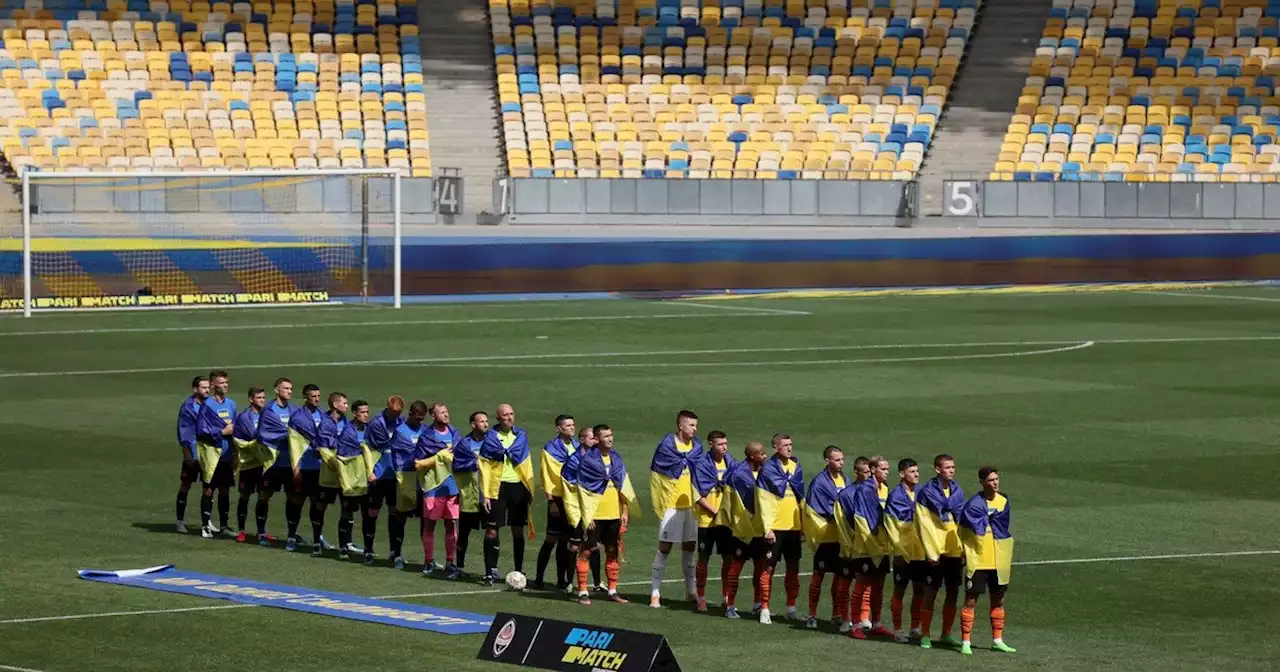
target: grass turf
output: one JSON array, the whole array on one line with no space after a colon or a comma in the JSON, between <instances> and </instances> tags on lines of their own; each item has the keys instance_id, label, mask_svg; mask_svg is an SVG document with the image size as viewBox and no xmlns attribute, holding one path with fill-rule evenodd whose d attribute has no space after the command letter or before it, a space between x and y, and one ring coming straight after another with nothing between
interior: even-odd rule
<instances>
[{"instance_id":1,"label":"grass turf","mask_svg":"<svg viewBox=\"0 0 1280 672\"><path fill-rule=\"evenodd\" d=\"M677 582L667 584L668 609L598 604L582 608L550 594L515 595L403 572L172 533L172 511L178 468L173 419L190 377L216 366L230 369L234 394L282 375L376 402L390 394L447 401L456 419L509 400L537 446L551 434L554 414L571 411L581 423L610 423L647 503L644 473L653 446L683 406L701 414L700 433L723 428L737 454L745 440L789 431L810 477L820 468L820 448L833 442L856 454L927 459L941 450L957 455L962 486L972 492L979 464L996 463L1013 504L1017 562L1277 550L1273 535L1280 499L1274 484L1274 371L1280 357L1280 291L1239 288L1217 292L1069 294L661 303L636 301L361 308L51 315L0 321L0 394L4 468L0 473L0 664L43 670L299 669L494 669L474 659L481 636L451 637L265 608L218 609L18 623L12 619L106 612L203 608L226 603L81 581L74 570L174 563L183 569L368 595L422 595L402 599L473 612L513 611L664 633L687 671L729 666L827 668L857 655L858 665L882 671L971 663L985 670L1276 669L1280 554L1019 565L1009 594L1007 640L1021 650L1011 657L979 650L969 663L951 651L851 640L777 620L771 627L690 613ZM654 517L645 506L629 534L624 594L643 604L656 533ZM979 604L975 646L989 643L984 598ZM271 529L282 532L283 502L273 499ZM468 569L480 566L479 535L474 536ZM192 491L187 521L198 521L198 491ZM421 546L408 541L410 563L421 560ZM532 571L539 541L526 552L526 571ZM330 511L326 536L336 538L336 510ZM510 539L505 538L502 570L510 568ZM773 610L783 612L780 575ZM385 556L385 516L377 548ZM825 589L819 616L830 616Z\"/></svg>"}]
</instances>

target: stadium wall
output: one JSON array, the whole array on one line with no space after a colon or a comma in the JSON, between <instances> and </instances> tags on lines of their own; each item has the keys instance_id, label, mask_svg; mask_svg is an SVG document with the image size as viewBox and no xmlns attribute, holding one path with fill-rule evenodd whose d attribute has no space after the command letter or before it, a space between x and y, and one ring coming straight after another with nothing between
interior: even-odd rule
<instances>
[{"instance_id":1,"label":"stadium wall","mask_svg":"<svg viewBox=\"0 0 1280 672\"><path fill-rule=\"evenodd\" d=\"M751 238L721 230L718 237L614 237L588 234L530 236L515 228L485 228L483 234L443 236L414 235L405 239L403 288L405 296L664 292L671 293L790 288L860 288L1114 282L1265 280L1280 278L1280 232L1202 233L1110 233L1023 235L961 235L909 229L892 238ZM180 247L155 239L113 250L109 239L96 239L89 249L67 244L37 251L37 296L64 297L114 295L261 292L326 292L334 298L359 295L361 277L355 244L328 239L323 243L292 240L207 242L187 241ZM390 247L377 239L370 248L370 289L374 297L391 294ZM4 244L0 249L0 295L21 297L19 248Z\"/></svg>"}]
</instances>

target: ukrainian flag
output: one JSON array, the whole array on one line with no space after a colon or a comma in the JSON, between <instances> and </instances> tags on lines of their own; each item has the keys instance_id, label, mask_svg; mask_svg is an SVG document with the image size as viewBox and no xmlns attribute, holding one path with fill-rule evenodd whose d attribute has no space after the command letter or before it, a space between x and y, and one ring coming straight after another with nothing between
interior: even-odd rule
<instances>
[{"instance_id":1,"label":"ukrainian flag","mask_svg":"<svg viewBox=\"0 0 1280 672\"><path fill-rule=\"evenodd\" d=\"M745 542L764 535L765 531L757 511L757 474L751 468L750 462L744 461L736 464L734 468L727 473L725 481L728 488L721 506L721 517L725 519L727 524L736 538Z\"/></svg>"},{"instance_id":2,"label":"ukrainian flag","mask_svg":"<svg viewBox=\"0 0 1280 672\"><path fill-rule=\"evenodd\" d=\"M472 444L473 440L467 435L461 439L454 447L454 453L452 465L453 476L459 491L459 498L460 512L479 512L479 493L476 475L478 471L478 459Z\"/></svg>"},{"instance_id":3,"label":"ukrainian flag","mask_svg":"<svg viewBox=\"0 0 1280 672\"><path fill-rule=\"evenodd\" d=\"M821 543L838 542L838 531L834 521L834 513L836 497L840 490L830 472L824 468L811 482L806 493L801 520L804 536L811 549L816 549Z\"/></svg>"},{"instance_id":4,"label":"ukrainian flag","mask_svg":"<svg viewBox=\"0 0 1280 672\"><path fill-rule=\"evenodd\" d=\"M197 410L196 427L197 460L205 483L211 481L221 457L222 432L226 425L225 421L211 408L203 403Z\"/></svg>"},{"instance_id":5,"label":"ukrainian flag","mask_svg":"<svg viewBox=\"0 0 1280 672\"><path fill-rule=\"evenodd\" d=\"M278 407L273 399L264 410L259 420L257 431L257 441L277 455L277 462L288 456L289 447L288 438L288 422L299 409L291 403L283 408ZM266 467L276 466L274 462Z\"/></svg>"},{"instance_id":6,"label":"ukrainian flag","mask_svg":"<svg viewBox=\"0 0 1280 672\"><path fill-rule=\"evenodd\" d=\"M879 502L879 483L872 477L849 488L854 490L852 500L853 506L852 515L849 520L856 534L855 553L854 557L869 557L875 565L890 554L890 544L883 523L884 514Z\"/></svg>"},{"instance_id":7,"label":"ukrainian flag","mask_svg":"<svg viewBox=\"0 0 1280 672\"><path fill-rule=\"evenodd\" d=\"M692 497L692 492L685 491L683 484L687 473L704 455L702 444L696 436L692 441L692 450L686 453L677 449L674 434L667 434L658 445L651 463L650 483L651 503L656 517L661 520L667 510L674 508L681 497ZM690 477L688 490L692 490Z\"/></svg>"},{"instance_id":8,"label":"ukrainian flag","mask_svg":"<svg viewBox=\"0 0 1280 672\"><path fill-rule=\"evenodd\" d=\"M325 469L321 472L321 485L340 488L344 496L361 496L367 493L368 476L372 473L369 460L366 456L368 449L362 438L362 433L353 422L347 424L337 442L336 448L318 448ZM333 479L333 485L326 485L325 480L327 476Z\"/></svg>"},{"instance_id":9,"label":"ukrainian flag","mask_svg":"<svg viewBox=\"0 0 1280 672\"><path fill-rule=\"evenodd\" d=\"M631 509L637 498L623 459L617 451L610 451L610 464L606 466L599 448L589 448L573 454L567 458L569 464L561 471L570 473L570 479L565 482L566 494L566 514L571 525L581 525L585 528L593 522L602 499L611 484Z\"/></svg>"},{"instance_id":10,"label":"ukrainian flag","mask_svg":"<svg viewBox=\"0 0 1280 672\"><path fill-rule=\"evenodd\" d=\"M774 529L780 503L785 496L793 496L797 501L797 506L802 505L805 489L802 467L797 460L791 460L795 465L795 470L788 475L780 459L775 455L764 462L757 480L757 507L764 531ZM786 493L789 486L791 493Z\"/></svg>"},{"instance_id":11,"label":"ukrainian flag","mask_svg":"<svg viewBox=\"0 0 1280 672\"><path fill-rule=\"evenodd\" d=\"M236 449L238 460L238 471L242 471L262 467L270 467L277 458L277 451L257 440L257 427L260 421L260 414L249 407L237 416L233 426L232 442Z\"/></svg>"},{"instance_id":12,"label":"ukrainian flag","mask_svg":"<svg viewBox=\"0 0 1280 672\"><path fill-rule=\"evenodd\" d=\"M562 483L561 473L571 454L578 450L580 444L576 441L572 441L566 446L562 438L557 436L544 445L539 467L539 483L543 492L551 496L564 498L566 493Z\"/></svg>"},{"instance_id":13,"label":"ukrainian flag","mask_svg":"<svg viewBox=\"0 0 1280 672\"><path fill-rule=\"evenodd\" d=\"M288 438L290 465L295 470L299 469L308 452L312 450L319 435L319 425L313 420L313 412L304 407L290 415L288 426Z\"/></svg>"},{"instance_id":14,"label":"ukrainian flag","mask_svg":"<svg viewBox=\"0 0 1280 672\"><path fill-rule=\"evenodd\" d=\"M452 466L454 455L451 449L443 449L427 459L428 464L417 470L418 476L418 486L425 493L433 490L445 483L452 475Z\"/></svg>"},{"instance_id":15,"label":"ukrainian flag","mask_svg":"<svg viewBox=\"0 0 1280 672\"><path fill-rule=\"evenodd\" d=\"M344 416L336 420L327 412L321 418L313 448L320 461L319 486L340 489L344 487L340 471L342 464L337 458L341 456L353 457L359 452L350 448L344 452L337 449L347 429L352 426ZM328 459L326 455L334 459Z\"/></svg>"},{"instance_id":16,"label":"ukrainian flag","mask_svg":"<svg viewBox=\"0 0 1280 672\"><path fill-rule=\"evenodd\" d=\"M917 527L928 561L937 561L941 556L962 557L962 551L958 536L956 517L965 502L963 491L957 482L951 481L948 492L944 492L939 480L935 477L919 488L916 497L916 512Z\"/></svg>"},{"instance_id":17,"label":"ukrainian flag","mask_svg":"<svg viewBox=\"0 0 1280 672\"><path fill-rule=\"evenodd\" d=\"M992 501L987 501L981 492L968 499L959 514L959 536L964 549L967 576L971 577L976 569L996 569L998 584L1005 585L1010 584L1014 541L1010 531L1011 509L1007 497L998 492Z\"/></svg>"},{"instance_id":18,"label":"ukrainian flag","mask_svg":"<svg viewBox=\"0 0 1280 672\"><path fill-rule=\"evenodd\" d=\"M496 429L491 429L487 434L481 446L478 463L481 493L486 499L494 499L498 497L504 460L509 460L525 487L533 493L533 473L526 431L518 427L513 427L514 439L510 447L504 447Z\"/></svg>"},{"instance_id":19,"label":"ukrainian flag","mask_svg":"<svg viewBox=\"0 0 1280 672\"><path fill-rule=\"evenodd\" d=\"M698 497L707 499L709 504L717 508L717 512L712 521L712 525L728 525L727 514L723 505L725 484L728 475L738 463L728 454L723 456L724 471L722 476L711 454L705 452L703 457L693 464L691 479L695 493Z\"/></svg>"},{"instance_id":20,"label":"ukrainian flag","mask_svg":"<svg viewBox=\"0 0 1280 672\"><path fill-rule=\"evenodd\" d=\"M900 484L890 492L886 501L884 521L885 529L894 553L908 561L925 561L926 554L919 530L915 523L915 493L904 484Z\"/></svg>"}]
</instances>

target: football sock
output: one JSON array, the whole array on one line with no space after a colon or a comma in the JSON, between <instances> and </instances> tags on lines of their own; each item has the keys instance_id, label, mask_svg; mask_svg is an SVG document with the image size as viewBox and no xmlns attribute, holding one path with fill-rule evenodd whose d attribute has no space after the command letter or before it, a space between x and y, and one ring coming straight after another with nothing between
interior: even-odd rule
<instances>
[{"instance_id":1,"label":"football sock","mask_svg":"<svg viewBox=\"0 0 1280 672\"><path fill-rule=\"evenodd\" d=\"M539 584L544 581L546 571L551 560L552 553L556 548L556 542L550 539L545 539L539 550L536 563L536 580Z\"/></svg>"},{"instance_id":2,"label":"football sock","mask_svg":"<svg viewBox=\"0 0 1280 672\"><path fill-rule=\"evenodd\" d=\"M732 561L722 556L720 578L721 576L721 592L722 596L727 604L727 602L729 575L729 571L732 565Z\"/></svg>"},{"instance_id":3,"label":"football sock","mask_svg":"<svg viewBox=\"0 0 1280 672\"><path fill-rule=\"evenodd\" d=\"M913 590L913 595L910 608L911 624L911 629L916 629L920 628L922 617L923 596Z\"/></svg>"},{"instance_id":4,"label":"football sock","mask_svg":"<svg viewBox=\"0 0 1280 672\"><path fill-rule=\"evenodd\" d=\"M922 604L920 612L920 626L921 632L924 637L929 637L930 635L932 620L934 614L934 610L931 605L924 605Z\"/></svg>"},{"instance_id":5,"label":"football sock","mask_svg":"<svg viewBox=\"0 0 1280 672\"><path fill-rule=\"evenodd\" d=\"M773 567L763 567L756 575L756 584L758 600L763 609L768 609L771 596L771 589L773 577Z\"/></svg>"},{"instance_id":6,"label":"football sock","mask_svg":"<svg viewBox=\"0 0 1280 672\"><path fill-rule=\"evenodd\" d=\"M901 596L895 595L891 598L891 613L894 630L898 631L902 629L902 616L904 603Z\"/></svg>"},{"instance_id":7,"label":"football sock","mask_svg":"<svg viewBox=\"0 0 1280 672\"><path fill-rule=\"evenodd\" d=\"M321 539L324 526L324 521L326 509L317 505L313 502L310 507L309 512L309 519L311 524L313 536L313 544L317 546L321 545Z\"/></svg>"},{"instance_id":8,"label":"football sock","mask_svg":"<svg viewBox=\"0 0 1280 672\"><path fill-rule=\"evenodd\" d=\"M956 614L956 606L953 604L945 604L943 608L942 625L942 637L950 637L953 628Z\"/></svg>"},{"instance_id":9,"label":"football sock","mask_svg":"<svg viewBox=\"0 0 1280 672\"><path fill-rule=\"evenodd\" d=\"M834 598L836 614L842 622L852 620L852 615L850 612L850 582L849 578L842 576L838 576L836 580L836 597Z\"/></svg>"},{"instance_id":10,"label":"football sock","mask_svg":"<svg viewBox=\"0 0 1280 672\"><path fill-rule=\"evenodd\" d=\"M850 619L859 622L866 619L866 612L862 606L865 602L869 588L868 584L861 578L857 578L854 583L851 605Z\"/></svg>"},{"instance_id":11,"label":"football sock","mask_svg":"<svg viewBox=\"0 0 1280 672\"><path fill-rule=\"evenodd\" d=\"M579 554L576 560L576 575L578 591L582 593L588 592L588 586L587 582L589 562L587 556Z\"/></svg>"},{"instance_id":12,"label":"football sock","mask_svg":"<svg viewBox=\"0 0 1280 672\"><path fill-rule=\"evenodd\" d=\"M472 526L466 522L461 522L456 545L456 565L460 568L464 566L466 553L469 543L470 534L472 530Z\"/></svg>"},{"instance_id":13,"label":"football sock","mask_svg":"<svg viewBox=\"0 0 1280 672\"><path fill-rule=\"evenodd\" d=\"M244 531L247 522L249 501L248 497L242 497L237 500L237 508L236 512L238 528L239 531Z\"/></svg>"},{"instance_id":14,"label":"football sock","mask_svg":"<svg viewBox=\"0 0 1280 672\"><path fill-rule=\"evenodd\" d=\"M971 607L962 607L961 612L961 640L964 642L969 642L974 623L975 615L975 609Z\"/></svg>"},{"instance_id":15,"label":"football sock","mask_svg":"<svg viewBox=\"0 0 1280 672\"><path fill-rule=\"evenodd\" d=\"M286 501L286 512L287 534L288 538L292 538L296 536L301 514L301 503L291 499Z\"/></svg>"},{"instance_id":16,"label":"football sock","mask_svg":"<svg viewBox=\"0 0 1280 672\"><path fill-rule=\"evenodd\" d=\"M816 619L822 588L824 573L815 570L810 577L808 597L809 597L809 617Z\"/></svg>"},{"instance_id":17,"label":"football sock","mask_svg":"<svg viewBox=\"0 0 1280 672\"><path fill-rule=\"evenodd\" d=\"M217 505L220 523L220 527L224 528L228 528L230 505L230 496L229 491L220 491L218 497Z\"/></svg>"},{"instance_id":18,"label":"football sock","mask_svg":"<svg viewBox=\"0 0 1280 672\"><path fill-rule=\"evenodd\" d=\"M423 529L421 539L424 551L424 564L429 564L434 562L435 537L435 521L427 521Z\"/></svg>"},{"instance_id":19,"label":"football sock","mask_svg":"<svg viewBox=\"0 0 1280 672\"><path fill-rule=\"evenodd\" d=\"M787 607L793 607L797 604L800 588L799 569L788 564L784 577L784 585L786 593Z\"/></svg>"},{"instance_id":20,"label":"football sock","mask_svg":"<svg viewBox=\"0 0 1280 672\"><path fill-rule=\"evenodd\" d=\"M651 596L656 597L661 595L661 585L665 575L665 571L668 555L659 551L656 554L651 570Z\"/></svg>"},{"instance_id":21,"label":"football sock","mask_svg":"<svg viewBox=\"0 0 1280 672\"><path fill-rule=\"evenodd\" d=\"M211 521L212 513L213 499L212 495L202 495L200 502L200 512L202 529L208 527Z\"/></svg>"},{"instance_id":22,"label":"football sock","mask_svg":"<svg viewBox=\"0 0 1280 672\"><path fill-rule=\"evenodd\" d=\"M486 534L484 538L483 547L484 563L486 574L496 573L498 563L500 548L500 543L496 534L492 539Z\"/></svg>"},{"instance_id":23,"label":"football sock","mask_svg":"<svg viewBox=\"0 0 1280 672\"><path fill-rule=\"evenodd\" d=\"M574 583L576 576L577 554L570 550L567 541L562 540L555 546L555 561L557 569L557 586L564 586Z\"/></svg>"},{"instance_id":24,"label":"football sock","mask_svg":"<svg viewBox=\"0 0 1280 672\"><path fill-rule=\"evenodd\" d=\"M352 544L354 522L353 517L354 513L350 508L344 507L341 512L338 525L338 532L339 548L341 552L346 552L347 547Z\"/></svg>"},{"instance_id":25,"label":"football sock","mask_svg":"<svg viewBox=\"0 0 1280 672\"><path fill-rule=\"evenodd\" d=\"M697 555L695 550L682 550L681 558L683 575L685 580L686 595L691 595L696 593L696 561Z\"/></svg>"},{"instance_id":26,"label":"football sock","mask_svg":"<svg viewBox=\"0 0 1280 672\"><path fill-rule=\"evenodd\" d=\"M446 563L451 564L455 564L457 555L458 537L458 529L456 521L446 519L443 524L445 529L445 545Z\"/></svg>"},{"instance_id":27,"label":"football sock","mask_svg":"<svg viewBox=\"0 0 1280 672\"><path fill-rule=\"evenodd\" d=\"M830 589L830 598L832 605L832 613L833 619L845 620L844 615L844 609L842 605L842 597L847 590L847 583L842 584L843 579L837 571L833 576Z\"/></svg>"},{"instance_id":28,"label":"football sock","mask_svg":"<svg viewBox=\"0 0 1280 672\"><path fill-rule=\"evenodd\" d=\"M402 548L406 526L406 519L400 515L392 514L389 519L389 531L391 552L394 557L402 557Z\"/></svg>"},{"instance_id":29,"label":"football sock","mask_svg":"<svg viewBox=\"0 0 1280 672\"><path fill-rule=\"evenodd\" d=\"M696 593L699 598L705 598L707 578L708 578L708 559L699 557L695 570L696 586Z\"/></svg>"},{"instance_id":30,"label":"football sock","mask_svg":"<svg viewBox=\"0 0 1280 672\"><path fill-rule=\"evenodd\" d=\"M759 560L753 560L753 573L752 577L753 593L753 605L757 605L762 604L761 577L766 570L764 568L764 562ZM770 582L772 577L770 575Z\"/></svg>"},{"instance_id":31,"label":"football sock","mask_svg":"<svg viewBox=\"0 0 1280 672\"><path fill-rule=\"evenodd\" d=\"M727 562L727 570L725 571L724 590L726 607L731 607L735 605L739 584L740 577L743 566L743 562L740 558L734 557Z\"/></svg>"},{"instance_id":32,"label":"football sock","mask_svg":"<svg viewBox=\"0 0 1280 672\"><path fill-rule=\"evenodd\" d=\"M601 582L601 566L599 554L595 553L592 553L589 559L589 563L595 585L599 585Z\"/></svg>"},{"instance_id":33,"label":"football sock","mask_svg":"<svg viewBox=\"0 0 1280 672\"><path fill-rule=\"evenodd\" d=\"M616 593L618 584L619 568L619 561L617 549L606 552L605 570L608 588L611 593Z\"/></svg>"},{"instance_id":34,"label":"football sock","mask_svg":"<svg viewBox=\"0 0 1280 672\"><path fill-rule=\"evenodd\" d=\"M881 623L883 600L884 576L878 576L872 583L870 591L870 610L871 622L877 625Z\"/></svg>"},{"instance_id":35,"label":"football sock","mask_svg":"<svg viewBox=\"0 0 1280 672\"><path fill-rule=\"evenodd\" d=\"M1002 607L995 607L990 610L990 619L992 631L993 640L1003 640L1003 630L1005 622L1005 609Z\"/></svg>"},{"instance_id":36,"label":"football sock","mask_svg":"<svg viewBox=\"0 0 1280 672\"><path fill-rule=\"evenodd\" d=\"M526 542L522 528L512 527L513 551L514 570L523 574L523 565Z\"/></svg>"},{"instance_id":37,"label":"football sock","mask_svg":"<svg viewBox=\"0 0 1280 672\"><path fill-rule=\"evenodd\" d=\"M860 622L870 622L871 616L871 594L872 586L870 582L864 579L864 590L861 598L860 615Z\"/></svg>"},{"instance_id":38,"label":"football sock","mask_svg":"<svg viewBox=\"0 0 1280 672\"><path fill-rule=\"evenodd\" d=\"M187 503L187 494L184 492L179 492L176 498L176 520L181 521L185 520L185 514Z\"/></svg>"},{"instance_id":39,"label":"football sock","mask_svg":"<svg viewBox=\"0 0 1280 672\"><path fill-rule=\"evenodd\" d=\"M259 498L255 507L255 520L257 527L257 533L260 535L265 535L267 525L269 509L269 501Z\"/></svg>"},{"instance_id":40,"label":"football sock","mask_svg":"<svg viewBox=\"0 0 1280 672\"><path fill-rule=\"evenodd\" d=\"M365 546L366 553L373 553L376 535L377 519L377 515L370 515L367 510L362 518L362 534Z\"/></svg>"}]
</instances>

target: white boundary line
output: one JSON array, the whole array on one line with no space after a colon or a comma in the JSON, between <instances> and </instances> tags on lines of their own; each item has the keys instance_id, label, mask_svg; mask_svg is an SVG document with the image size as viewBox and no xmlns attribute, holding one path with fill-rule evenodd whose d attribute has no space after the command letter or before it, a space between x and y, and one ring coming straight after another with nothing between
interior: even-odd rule
<instances>
[{"instance_id":1,"label":"white boundary line","mask_svg":"<svg viewBox=\"0 0 1280 672\"><path fill-rule=\"evenodd\" d=\"M133 327L0 332L0 338L10 337L136 333L192 332L241 330L296 329L371 328L391 326L434 325L452 325L565 322L664 319L679 319L701 317L756 317L760 314L771 315L811 315L806 312L731 306L706 306L699 304L683 304L665 301L663 305L686 305L696 308L722 308L740 313L693 312L584 316L541 316L498 318L398 320L345 322L286 323L264 324L194 325L163 327Z\"/></svg>"},{"instance_id":2,"label":"white boundary line","mask_svg":"<svg viewBox=\"0 0 1280 672\"><path fill-rule=\"evenodd\" d=\"M1064 349L1077 349L1100 344L1158 344L1280 341L1280 335L1258 335L1254 336L1225 336L1068 340L869 344L772 348L743 348L618 352L537 354L369 360L344 360L324 362L306 362L228 365L219 363L220 367L231 370L321 367L415 365L439 366L463 363L514 362L529 360L673 356L769 353L954 348L1060 346ZM186 365L182 366L89 370L12 372L0 373L0 379L177 372L207 369L212 365ZM993 353L981 355L940 355L937 359L988 358L1046 353ZM912 358L900 358L892 361L912 361ZM761 365L756 363L739 363L736 365ZM717 363L718 366L735 365L731 363ZM820 363L839 363L836 359ZM819 362L784 362L788 364ZM866 363L872 360L855 360ZM692 314L679 317L699 316ZM915 357L914 361L925 361Z\"/></svg>"},{"instance_id":3,"label":"white boundary line","mask_svg":"<svg viewBox=\"0 0 1280 672\"><path fill-rule=\"evenodd\" d=\"M807 311L754 307L737 305L737 301L732 305L722 305L709 302L696 302L689 300L663 302L666 303L679 303L693 307L702 308L709 308L733 311L738 310L757 312L764 314L806 316L814 313Z\"/></svg>"},{"instance_id":4,"label":"white boundary line","mask_svg":"<svg viewBox=\"0 0 1280 672\"><path fill-rule=\"evenodd\" d=\"M24 667L6 665L0 664L0 670L10 671L15 672L42 672L42 671Z\"/></svg>"},{"instance_id":5,"label":"white boundary line","mask_svg":"<svg viewBox=\"0 0 1280 672\"><path fill-rule=\"evenodd\" d=\"M1266 297L1234 295L1215 293L1195 292L1190 290L1184 291L1168 291L1150 290L1136 292L1141 294L1179 297L1186 298L1211 299L1234 300L1268 302L1280 302L1280 298L1274 297Z\"/></svg>"},{"instance_id":6,"label":"white boundary line","mask_svg":"<svg viewBox=\"0 0 1280 672\"><path fill-rule=\"evenodd\" d=\"M1013 566L1033 566L1169 560L1185 559L1280 555L1280 550L1253 550L1249 551L1237 551L1102 557L1038 560L1014 562ZM231 604L183 608L106 612L0 620L0 625L60 621L135 615L151 615L260 607L256 604ZM491 594L505 592L505 589L489 588L467 590L378 596L373 599L402 599ZM651 585L649 580L621 582L619 586ZM684 578L663 580L663 583L682 583ZM709 576L707 581L719 581L719 576ZM800 576L807 576L811 573L803 572Z\"/></svg>"}]
</instances>

